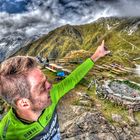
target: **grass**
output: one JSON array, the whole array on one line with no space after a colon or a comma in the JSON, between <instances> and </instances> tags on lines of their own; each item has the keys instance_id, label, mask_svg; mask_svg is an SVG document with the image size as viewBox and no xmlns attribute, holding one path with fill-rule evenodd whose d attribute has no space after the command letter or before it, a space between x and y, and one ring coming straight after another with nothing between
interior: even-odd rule
<instances>
[{"instance_id":1,"label":"grass","mask_svg":"<svg viewBox=\"0 0 140 140\"><path fill-rule=\"evenodd\" d=\"M136 112L134 113L135 117L135 118L138 122L140 125L140 112Z\"/></svg>"},{"instance_id":2,"label":"grass","mask_svg":"<svg viewBox=\"0 0 140 140\"><path fill-rule=\"evenodd\" d=\"M43 73L47 76L49 82L54 83L58 82L54 79L56 79L56 73L54 73L46 69L42 69Z\"/></svg>"},{"instance_id":3,"label":"grass","mask_svg":"<svg viewBox=\"0 0 140 140\"><path fill-rule=\"evenodd\" d=\"M102 99L97 96L96 95L96 89L94 85L88 92L87 87L88 85L91 78L92 80L94 76L88 75L86 77L80 81L80 83L75 87L74 92L79 91L84 92L82 93L87 93L93 101L93 103L97 108L103 115L107 120L110 123L115 126L123 127L123 125L130 124L130 121L128 117L129 116L128 111L128 110L121 106L116 104L116 103L110 101L105 99L105 100ZM44 69L43 71L48 77L49 80L50 78L53 82L54 83L56 76L56 74L51 72L48 70ZM112 120L112 114L117 114L123 117L121 122L116 122ZM79 97L77 97L72 99L72 103L73 105L77 105L84 106L84 105L80 103ZM134 115L136 120L140 125L140 112L134 112ZM89 103L89 106L85 105L88 107L92 107ZM77 65L73 66L76 67L76 66ZM107 74L108 73L104 74L107 75Z\"/></svg>"},{"instance_id":4,"label":"grass","mask_svg":"<svg viewBox=\"0 0 140 140\"><path fill-rule=\"evenodd\" d=\"M110 123L116 126L123 126L123 124L130 124L130 122L128 116L128 110L127 110L123 107L112 102L108 100L103 100L96 96L96 91L95 87L91 88L91 90L89 91L87 91L87 86L89 83L90 79L93 79L93 76L95 79L95 75L88 75L83 79L82 79L78 85L76 87L75 93L76 91L80 91L84 93L88 93L92 100L99 110ZM49 77L47 78L53 82L51 83L56 83L55 78L56 78L56 74L49 71L50 70L43 69L43 72ZM112 114L117 114L122 116L122 122L116 122L112 120ZM104 75L105 77L114 79L115 76L110 72L101 72L99 76ZM79 98L73 98L72 104L75 105L81 105ZM135 112L134 114L135 118L140 125L140 112ZM75 68L76 66L77 65L72 66ZM98 77L98 74L97 73L96 78ZM128 82L127 84L129 84Z\"/></svg>"},{"instance_id":5,"label":"grass","mask_svg":"<svg viewBox=\"0 0 140 140\"><path fill-rule=\"evenodd\" d=\"M128 114L128 110L127 110L123 107L119 105L118 105L115 103L105 99L104 100L100 98L97 96L96 95L95 87L94 87L89 91L88 92L88 93L92 98L95 102L96 105L99 106L98 108L102 113L107 120L112 124L116 126L121 126L124 124L122 123L123 122L125 122L125 124L129 124L130 123L129 121ZM122 122L114 122L112 119L112 114L117 114L122 116L122 121ZM137 121L140 123L140 112L135 112L134 114Z\"/></svg>"}]
</instances>

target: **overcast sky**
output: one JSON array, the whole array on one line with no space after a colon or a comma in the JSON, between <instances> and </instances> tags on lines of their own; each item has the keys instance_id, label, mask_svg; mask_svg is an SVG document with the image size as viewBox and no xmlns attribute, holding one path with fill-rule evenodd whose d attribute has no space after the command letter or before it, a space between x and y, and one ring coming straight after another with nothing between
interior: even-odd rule
<instances>
[{"instance_id":1,"label":"overcast sky","mask_svg":"<svg viewBox=\"0 0 140 140\"><path fill-rule=\"evenodd\" d=\"M101 17L116 16L140 16L140 0L0 0L0 39L12 33L16 32L20 34L24 34L28 37L31 37L35 35L39 35L44 34L53 29L59 26L66 24L84 24L92 22Z\"/></svg>"}]
</instances>

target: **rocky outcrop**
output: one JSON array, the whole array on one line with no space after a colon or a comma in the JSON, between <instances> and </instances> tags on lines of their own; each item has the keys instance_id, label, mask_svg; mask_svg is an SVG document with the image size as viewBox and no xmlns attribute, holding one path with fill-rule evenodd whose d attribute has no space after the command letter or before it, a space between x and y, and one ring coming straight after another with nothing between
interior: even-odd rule
<instances>
[{"instance_id":1,"label":"rocky outcrop","mask_svg":"<svg viewBox=\"0 0 140 140\"><path fill-rule=\"evenodd\" d=\"M58 109L59 118L61 131L61 135L63 140L127 140L125 139L134 140L139 140L140 136L139 132L140 126L134 127L129 126L126 122L123 121L121 116L117 114L112 114L113 120L117 122L122 120L121 127L117 126L114 126L110 123L107 120L99 110L98 110L96 105L92 99L85 93L75 94L77 93L71 93L65 97L64 98L61 102ZM77 104L73 105L69 101L73 99L73 97L76 98L80 98L79 102Z\"/></svg>"},{"instance_id":2,"label":"rocky outcrop","mask_svg":"<svg viewBox=\"0 0 140 140\"><path fill-rule=\"evenodd\" d=\"M101 93L101 89L103 94L107 99L108 99L113 101L120 105L122 105L126 107L128 109L132 109L134 111L139 111L140 109L140 87L138 83L130 82L132 81L116 80L112 81L108 80L109 81L104 81L104 84L101 86L96 88L99 89Z\"/></svg>"}]
</instances>

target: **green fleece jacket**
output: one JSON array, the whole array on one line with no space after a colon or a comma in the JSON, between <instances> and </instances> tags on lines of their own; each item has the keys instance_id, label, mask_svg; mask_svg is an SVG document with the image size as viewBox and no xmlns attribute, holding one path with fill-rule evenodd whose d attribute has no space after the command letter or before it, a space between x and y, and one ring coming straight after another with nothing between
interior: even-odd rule
<instances>
[{"instance_id":1,"label":"green fleece jacket","mask_svg":"<svg viewBox=\"0 0 140 140\"><path fill-rule=\"evenodd\" d=\"M92 60L90 59L88 59L79 66L68 76L63 80L57 84L55 84L53 85L50 93L52 102L52 104L43 111L41 115L36 122L30 123L26 123L17 118L14 112L13 113L13 109L9 110L9 111L0 122L0 140L31 140L29 139L36 140L60 140L60 135L58 121L58 117L56 111L56 107L60 98L66 94L69 91L74 88L77 83L82 79L93 66L94 64Z\"/></svg>"}]
</instances>

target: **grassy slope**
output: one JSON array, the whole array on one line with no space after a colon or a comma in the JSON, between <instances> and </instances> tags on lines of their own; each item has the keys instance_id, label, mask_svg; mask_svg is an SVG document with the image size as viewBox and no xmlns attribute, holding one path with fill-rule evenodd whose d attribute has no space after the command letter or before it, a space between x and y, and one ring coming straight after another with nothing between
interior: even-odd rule
<instances>
[{"instance_id":1,"label":"grassy slope","mask_svg":"<svg viewBox=\"0 0 140 140\"><path fill-rule=\"evenodd\" d=\"M102 39L105 39L106 44L111 51L112 53L112 57L107 57L100 62L103 63L110 62L108 63L116 62L123 65L128 66L134 66L135 63L140 64L140 60L133 61L133 59L139 57L140 47L140 42L139 38L140 34L140 29L139 29L134 33L132 35L128 35L129 30L133 27L135 22L129 19L128 19L107 18L109 19L101 19L93 23L85 25L77 26L73 26L67 25L58 28L48 34L33 42L29 44L18 52L17 54L21 54L24 55L26 54L36 56L39 52L43 52L43 56L47 56L55 58L61 58L67 55L70 51L83 49L88 51L92 53L93 52L94 52L97 46L98 46ZM85 54L80 54L82 58L83 57L87 57L89 54L85 56Z\"/></svg>"},{"instance_id":2,"label":"grassy slope","mask_svg":"<svg viewBox=\"0 0 140 140\"><path fill-rule=\"evenodd\" d=\"M95 75L91 75L90 72L76 87L73 91L74 92L75 92L79 91L83 93L87 93L89 96L93 101L97 107L99 111L101 111L105 118L112 124L116 126L124 127L124 125L129 124L131 125L131 123L129 119L128 110L127 110L121 106L116 104L117 103L113 103L107 100L104 100L100 98L97 96L96 95L96 89L94 85L90 90L87 90L87 86L92 78L95 78ZM56 78L56 74L53 73L49 71L44 69L44 73L48 76L48 80L52 82L52 83L56 83L59 82L55 80ZM112 118L112 114L118 114L122 116L122 122L118 122L118 123L113 121ZM69 100L72 100L72 104L77 105L82 105L79 102L80 100L76 98L74 98ZM140 112L135 112L134 115L137 122L138 123L140 123Z\"/></svg>"}]
</instances>

